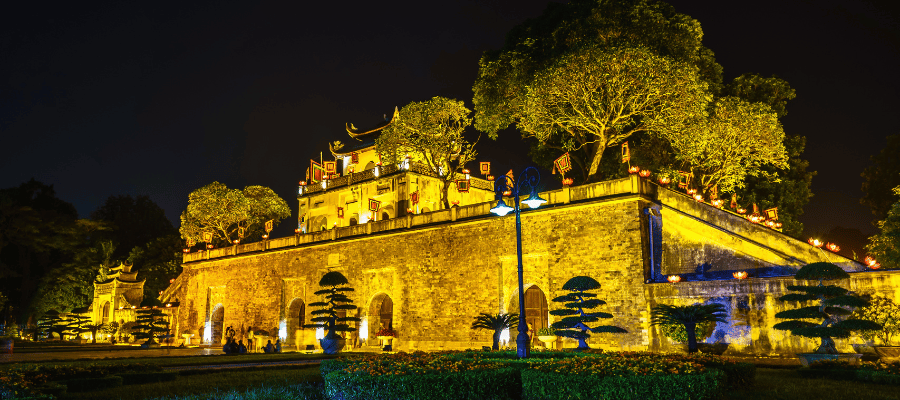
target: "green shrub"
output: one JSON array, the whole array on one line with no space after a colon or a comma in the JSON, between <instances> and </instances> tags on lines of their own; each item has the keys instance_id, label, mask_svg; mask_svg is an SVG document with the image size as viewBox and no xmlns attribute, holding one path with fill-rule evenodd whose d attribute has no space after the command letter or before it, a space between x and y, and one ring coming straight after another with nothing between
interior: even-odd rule
<instances>
[{"instance_id":1,"label":"green shrub","mask_svg":"<svg viewBox=\"0 0 900 400\"><path fill-rule=\"evenodd\" d=\"M533 370L525 370L521 372L522 388L522 399L528 400L547 399L633 399L637 400L660 399L672 400L683 399L712 399L721 397L725 378L723 371L710 369L705 372L697 374L662 375L646 376L610 376L558 373Z\"/></svg>"},{"instance_id":2,"label":"green shrub","mask_svg":"<svg viewBox=\"0 0 900 400\"><path fill-rule=\"evenodd\" d=\"M433 399L437 400L474 399L508 399L517 398L521 387L520 373L511 367L490 370L468 371L448 373L434 373L407 375L373 375L335 371L323 376L325 383L325 392L328 397L348 400L368 400Z\"/></svg>"},{"instance_id":3,"label":"green shrub","mask_svg":"<svg viewBox=\"0 0 900 400\"><path fill-rule=\"evenodd\" d=\"M93 378L88 378L74 379L59 381L57 383L65 385L68 392L78 392L98 390L122 386L123 382L123 378L119 376L105 376L107 377Z\"/></svg>"},{"instance_id":4,"label":"green shrub","mask_svg":"<svg viewBox=\"0 0 900 400\"><path fill-rule=\"evenodd\" d=\"M675 323L673 324L663 324L660 326L662 334L667 337L678 343L688 343L688 337L685 326L679 323ZM717 324L715 321L707 321L696 324L696 339L699 341L707 340L713 333Z\"/></svg>"},{"instance_id":5,"label":"green shrub","mask_svg":"<svg viewBox=\"0 0 900 400\"><path fill-rule=\"evenodd\" d=\"M179 375L179 371L161 371L157 372L140 372L116 374L123 378L123 384L126 385L152 383L170 381L176 380Z\"/></svg>"}]
</instances>

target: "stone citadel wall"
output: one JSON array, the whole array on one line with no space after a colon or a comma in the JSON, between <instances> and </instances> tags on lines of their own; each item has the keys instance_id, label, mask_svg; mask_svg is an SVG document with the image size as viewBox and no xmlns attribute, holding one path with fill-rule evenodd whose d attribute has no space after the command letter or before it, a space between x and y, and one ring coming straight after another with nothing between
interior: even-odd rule
<instances>
[{"instance_id":1,"label":"stone citadel wall","mask_svg":"<svg viewBox=\"0 0 900 400\"><path fill-rule=\"evenodd\" d=\"M548 301L565 293L560 289L565 281L576 275L589 275L603 284L597 295L609 304L602 309L615 315L608 322L628 330L627 334L600 334L591 339L592 346L613 350L669 350L673 345L649 324L649 310L658 303L687 304L699 301L716 301L728 305L732 322L721 326L718 335L736 344L735 351L784 354L809 350L815 346L771 330L779 306L773 299L783 294L790 272L809 262L832 261L850 271L863 269L859 263L821 251L770 229L755 225L736 215L694 201L681 194L633 177L544 193L551 206L522 213L524 279L526 288L537 286ZM306 304L317 301L318 280L328 271L341 271L356 290L351 296L365 320L370 342L378 326L374 303L386 295L393 301L393 327L398 333L395 350L476 348L490 343L492 333L468 328L477 313L507 312L517 294L515 216L497 217L488 214L490 202L475 205L240 246L186 255L183 273L163 295L163 301L181 299L175 320L178 332L190 330L203 335L215 310L224 311L224 326L287 330L288 343L315 344L315 333L308 329L297 335L288 327L299 300ZM867 292L884 292L897 299L900 275L888 272L857 272L847 284ZM741 282L729 278L731 270L748 270L753 278ZM665 274L683 274L687 281L674 285L665 282Z\"/></svg>"}]
</instances>

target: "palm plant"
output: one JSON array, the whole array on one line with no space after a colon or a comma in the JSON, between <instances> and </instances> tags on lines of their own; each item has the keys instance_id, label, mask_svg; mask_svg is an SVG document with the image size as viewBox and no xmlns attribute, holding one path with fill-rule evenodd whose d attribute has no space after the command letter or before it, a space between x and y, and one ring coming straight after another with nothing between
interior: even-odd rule
<instances>
[{"instance_id":1,"label":"palm plant","mask_svg":"<svg viewBox=\"0 0 900 400\"><path fill-rule=\"evenodd\" d=\"M703 304L697 303L689 306L676 306L661 304L654 307L651 311L651 325L665 325L680 324L684 326L687 334L688 350L689 353L694 353L698 351L696 332L696 328L698 324L706 322L719 322L726 323L727 312L722 304L715 303L709 304Z\"/></svg>"},{"instance_id":2,"label":"palm plant","mask_svg":"<svg viewBox=\"0 0 900 400\"><path fill-rule=\"evenodd\" d=\"M482 313L477 316L472 324L471 329L478 329L493 330L494 332L492 337L493 341L492 348L494 350L499 350L499 343L501 332L505 329L514 329L518 327L518 314L500 313L496 315L492 315L487 313Z\"/></svg>"}]
</instances>

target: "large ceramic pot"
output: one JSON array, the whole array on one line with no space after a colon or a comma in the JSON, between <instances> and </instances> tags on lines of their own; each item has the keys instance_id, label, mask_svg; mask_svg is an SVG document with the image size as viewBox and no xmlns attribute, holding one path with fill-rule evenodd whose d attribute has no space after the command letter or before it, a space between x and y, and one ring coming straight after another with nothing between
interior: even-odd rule
<instances>
[{"instance_id":1,"label":"large ceramic pot","mask_svg":"<svg viewBox=\"0 0 900 400\"><path fill-rule=\"evenodd\" d=\"M891 362L900 361L900 346L874 346L875 353L877 353L881 360L889 363Z\"/></svg>"},{"instance_id":2,"label":"large ceramic pot","mask_svg":"<svg viewBox=\"0 0 900 400\"><path fill-rule=\"evenodd\" d=\"M324 354L334 354L338 353L342 349L343 349L346 343L345 339L339 336L333 338L325 338L319 339L320 346L322 347Z\"/></svg>"},{"instance_id":3,"label":"large ceramic pot","mask_svg":"<svg viewBox=\"0 0 900 400\"><path fill-rule=\"evenodd\" d=\"M6 339L0 339L0 354L13 354L14 343L14 339L10 338Z\"/></svg>"},{"instance_id":4,"label":"large ceramic pot","mask_svg":"<svg viewBox=\"0 0 900 400\"><path fill-rule=\"evenodd\" d=\"M851 364L858 364L862 354L845 353L837 354L800 353L799 353L797 355L802 366L807 367L813 363L826 360L830 360L845 361Z\"/></svg>"},{"instance_id":5,"label":"large ceramic pot","mask_svg":"<svg viewBox=\"0 0 900 400\"><path fill-rule=\"evenodd\" d=\"M545 344L548 349L552 349L557 340L557 336L553 335L541 335L543 336L538 336L538 339Z\"/></svg>"},{"instance_id":6,"label":"large ceramic pot","mask_svg":"<svg viewBox=\"0 0 900 400\"><path fill-rule=\"evenodd\" d=\"M699 352L720 356L726 351L730 345L730 343L699 343L697 344Z\"/></svg>"}]
</instances>

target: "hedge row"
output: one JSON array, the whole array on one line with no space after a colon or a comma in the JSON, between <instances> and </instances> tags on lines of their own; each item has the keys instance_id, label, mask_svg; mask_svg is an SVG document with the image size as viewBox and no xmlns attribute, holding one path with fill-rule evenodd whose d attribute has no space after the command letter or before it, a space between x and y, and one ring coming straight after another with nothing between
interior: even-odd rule
<instances>
[{"instance_id":1,"label":"hedge row","mask_svg":"<svg viewBox=\"0 0 900 400\"><path fill-rule=\"evenodd\" d=\"M518 398L521 390L521 380L519 371L511 367L492 370L470 371L446 374L386 375L372 375L339 371L323 372L323 378L325 382L325 392L328 397L346 400L366 400L427 399L443 400L466 399L478 400L483 399L500 400Z\"/></svg>"},{"instance_id":2,"label":"hedge row","mask_svg":"<svg viewBox=\"0 0 900 400\"><path fill-rule=\"evenodd\" d=\"M55 382L66 386L68 392L80 392L105 389L122 386L123 382L123 378L120 376L105 376L107 377L93 378L86 378L66 380Z\"/></svg>"},{"instance_id":3,"label":"hedge row","mask_svg":"<svg viewBox=\"0 0 900 400\"><path fill-rule=\"evenodd\" d=\"M126 385L141 384L163 382L176 380L179 375L179 371L162 371L158 372L127 373L117 374L117 376L123 377L123 384Z\"/></svg>"},{"instance_id":4,"label":"hedge row","mask_svg":"<svg viewBox=\"0 0 900 400\"><path fill-rule=\"evenodd\" d=\"M710 369L704 373L696 374L645 376L608 376L567 374L532 370L521 371L522 400L555 399L619 399L626 400L665 399L669 400L692 399L713 399L721 397L724 387L725 373L716 369Z\"/></svg>"}]
</instances>

